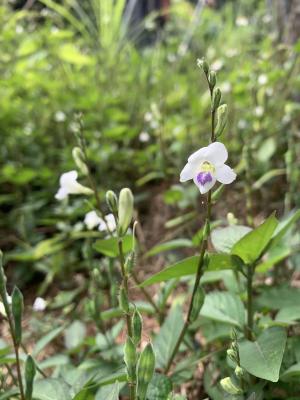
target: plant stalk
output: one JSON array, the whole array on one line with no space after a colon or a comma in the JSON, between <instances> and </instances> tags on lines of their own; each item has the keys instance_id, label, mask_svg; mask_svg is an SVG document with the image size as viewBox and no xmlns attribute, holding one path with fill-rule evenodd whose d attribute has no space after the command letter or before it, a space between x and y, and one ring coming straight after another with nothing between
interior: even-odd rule
<instances>
[{"instance_id":1,"label":"plant stalk","mask_svg":"<svg viewBox=\"0 0 300 400\"><path fill-rule=\"evenodd\" d=\"M247 333L246 331L248 340L252 340L253 338L253 282L254 268L253 264L248 266L247 275Z\"/></svg>"}]
</instances>

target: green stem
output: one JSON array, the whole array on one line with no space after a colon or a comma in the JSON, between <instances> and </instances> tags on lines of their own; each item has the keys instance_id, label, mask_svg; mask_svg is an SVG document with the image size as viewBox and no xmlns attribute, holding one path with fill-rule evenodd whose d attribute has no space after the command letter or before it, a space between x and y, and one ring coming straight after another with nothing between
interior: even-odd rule
<instances>
[{"instance_id":1,"label":"green stem","mask_svg":"<svg viewBox=\"0 0 300 400\"><path fill-rule=\"evenodd\" d=\"M253 335L253 281L254 269L253 265L249 265L248 267L247 274L247 338L252 341Z\"/></svg>"}]
</instances>

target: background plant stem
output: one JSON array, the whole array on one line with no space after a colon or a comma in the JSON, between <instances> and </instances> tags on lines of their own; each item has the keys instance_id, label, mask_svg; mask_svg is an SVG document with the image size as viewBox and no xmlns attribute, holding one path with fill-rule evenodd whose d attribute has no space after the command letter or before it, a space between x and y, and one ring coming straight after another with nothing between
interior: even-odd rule
<instances>
[{"instance_id":1,"label":"background plant stem","mask_svg":"<svg viewBox=\"0 0 300 400\"><path fill-rule=\"evenodd\" d=\"M248 266L247 275L247 338L250 340L254 339L253 338L253 287L253 282L254 268L253 264Z\"/></svg>"}]
</instances>

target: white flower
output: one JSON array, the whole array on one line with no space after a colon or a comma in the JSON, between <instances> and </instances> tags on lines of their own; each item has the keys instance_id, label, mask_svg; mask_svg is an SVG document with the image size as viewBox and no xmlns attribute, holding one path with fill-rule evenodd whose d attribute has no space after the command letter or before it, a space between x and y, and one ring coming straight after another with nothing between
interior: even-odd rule
<instances>
[{"instance_id":1,"label":"white flower","mask_svg":"<svg viewBox=\"0 0 300 400\"><path fill-rule=\"evenodd\" d=\"M264 108L262 106L259 106L255 107L254 113L257 117L261 117L264 113Z\"/></svg>"},{"instance_id":2,"label":"white flower","mask_svg":"<svg viewBox=\"0 0 300 400\"><path fill-rule=\"evenodd\" d=\"M144 143L149 141L150 140L150 136L148 132L143 131L143 133L142 131L139 135L139 139L141 143L142 142Z\"/></svg>"},{"instance_id":3,"label":"white flower","mask_svg":"<svg viewBox=\"0 0 300 400\"><path fill-rule=\"evenodd\" d=\"M92 194L93 192L92 190L78 183L77 180L78 175L77 171L73 170L68 172L61 175L60 180L60 187L58 191L55 196L56 200L62 200L66 198L69 194Z\"/></svg>"},{"instance_id":4,"label":"white flower","mask_svg":"<svg viewBox=\"0 0 300 400\"><path fill-rule=\"evenodd\" d=\"M202 194L207 193L214 185L218 181L223 184L230 184L235 180L236 176L235 172L228 166L225 163L228 157L228 153L225 145L219 142L214 142L208 146L200 149L192 154L188 159L187 163L181 172L180 177L180 182L184 182L192 178Z\"/></svg>"},{"instance_id":5,"label":"white flower","mask_svg":"<svg viewBox=\"0 0 300 400\"><path fill-rule=\"evenodd\" d=\"M96 212L97 211L90 211L85 215L84 222L89 230L90 230L94 229L97 225L98 227L100 223L104 221L100 218Z\"/></svg>"},{"instance_id":6,"label":"white flower","mask_svg":"<svg viewBox=\"0 0 300 400\"><path fill-rule=\"evenodd\" d=\"M39 297L37 297L34 302L33 306L33 310L36 311L44 311L47 305L47 303L43 298Z\"/></svg>"},{"instance_id":7,"label":"white flower","mask_svg":"<svg viewBox=\"0 0 300 400\"><path fill-rule=\"evenodd\" d=\"M243 16L238 16L240 17L237 17L236 21L236 25L239 26L246 26L250 23L249 22L247 18Z\"/></svg>"},{"instance_id":8,"label":"white flower","mask_svg":"<svg viewBox=\"0 0 300 400\"><path fill-rule=\"evenodd\" d=\"M108 228L111 232L115 230L116 228L116 224L114 216L110 213L104 217L105 221L102 219L100 219L101 221L99 225L99 231L106 231L108 225ZM106 224L105 222L106 220Z\"/></svg>"},{"instance_id":9,"label":"white flower","mask_svg":"<svg viewBox=\"0 0 300 400\"><path fill-rule=\"evenodd\" d=\"M258 79L258 83L261 85L265 85L268 81L268 79L267 75L263 74L259 75Z\"/></svg>"},{"instance_id":10,"label":"white flower","mask_svg":"<svg viewBox=\"0 0 300 400\"><path fill-rule=\"evenodd\" d=\"M54 116L55 121L58 122L64 122L66 120L66 116L64 112L62 111L57 111Z\"/></svg>"}]
</instances>

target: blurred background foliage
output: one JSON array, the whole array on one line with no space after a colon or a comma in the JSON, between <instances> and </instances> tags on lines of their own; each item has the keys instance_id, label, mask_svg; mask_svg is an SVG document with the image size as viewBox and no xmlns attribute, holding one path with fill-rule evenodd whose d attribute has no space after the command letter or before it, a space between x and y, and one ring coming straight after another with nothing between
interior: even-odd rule
<instances>
[{"instance_id":1,"label":"blurred background foliage","mask_svg":"<svg viewBox=\"0 0 300 400\"><path fill-rule=\"evenodd\" d=\"M231 165L237 166L239 178L222 201L225 206L218 211L223 218L230 210L244 223L250 210L255 215L267 215L270 209L277 209L280 216L300 205L299 184L299 131L300 89L299 60L300 44L295 33L286 22L289 17L288 10L281 10L277 3L298 6L294 1L274 2L251 0L212 2L172 0L167 11L153 11L141 19L135 17L133 2L117 1L40 0L33 2L2 2L0 9L0 125L1 141L0 246L16 279L22 277L23 285L38 271L47 277L41 293L57 274L72 272L83 267L82 255L85 249L82 240L89 241L82 222L85 211L80 200L72 198L69 204L58 204L54 198L60 174L74 168L71 152L76 142L74 133L78 130L76 114L82 113L89 156L102 198L106 190L130 186L135 194L142 224L161 210L149 208L154 193L160 193L165 205L170 208L169 217L182 216L180 222L168 223L170 227L189 220L195 207L201 211L201 204L196 204L197 188L178 186L179 173L189 153L206 144L209 130L209 98L203 78L196 65L196 59L206 57L213 69L217 71L224 101L228 103L230 112L228 128L224 140L229 149ZM251 191L252 204L245 204L244 194ZM162 238L161 232L152 232L158 243Z\"/></svg>"}]
</instances>

